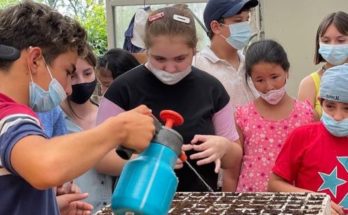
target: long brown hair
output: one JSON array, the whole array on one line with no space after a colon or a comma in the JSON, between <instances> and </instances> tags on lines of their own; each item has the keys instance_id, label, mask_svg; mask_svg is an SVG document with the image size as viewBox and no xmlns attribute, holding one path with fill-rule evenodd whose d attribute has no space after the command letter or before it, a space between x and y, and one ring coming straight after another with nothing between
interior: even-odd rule
<instances>
[{"instance_id":1,"label":"long brown hair","mask_svg":"<svg viewBox=\"0 0 348 215\"><path fill-rule=\"evenodd\" d=\"M320 46L320 39L325 33L330 25L333 24L341 34L346 35L348 35L348 14L342 11L338 11L330 14L323 19L317 30L316 37L315 51L314 58L314 63L317 64L322 63L320 62L325 62L325 59L320 55L318 51Z\"/></svg>"},{"instance_id":2,"label":"long brown hair","mask_svg":"<svg viewBox=\"0 0 348 215\"><path fill-rule=\"evenodd\" d=\"M196 31L194 18L191 12L186 5L179 4L172 6L159 9L151 13L147 22L146 27L145 41L145 45L148 50L152 45L152 38L163 35L172 37L175 36L182 36L185 40L188 46L195 49L198 41L197 35ZM188 23L183 22L181 21L177 21L173 16L178 15L184 17L188 19ZM157 19L150 19L156 16L157 16Z\"/></svg>"}]
</instances>

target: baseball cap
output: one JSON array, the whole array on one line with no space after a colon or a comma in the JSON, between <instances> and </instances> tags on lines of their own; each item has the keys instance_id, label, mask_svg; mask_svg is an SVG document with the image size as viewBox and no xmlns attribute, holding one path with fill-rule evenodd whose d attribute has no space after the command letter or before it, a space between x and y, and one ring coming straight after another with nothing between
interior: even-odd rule
<instances>
[{"instance_id":1,"label":"baseball cap","mask_svg":"<svg viewBox=\"0 0 348 215\"><path fill-rule=\"evenodd\" d=\"M345 64L329 68L325 72L321 79L320 88L320 93L319 97L323 99L340 102L347 103L348 103L348 63L345 63Z\"/></svg>"},{"instance_id":2,"label":"baseball cap","mask_svg":"<svg viewBox=\"0 0 348 215\"><path fill-rule=\"evenodd\" d=\"M1 44L0 45L0 60L15 60L19 58L20 54L19 50L13 47Z\"/></svg>"},{"instance_id":3,"label":"baseball cap","mask_svg":"<svg viewBox=\"0 0 348 215\"><path fill-rule=\"evenodd\" d=\"M210 23L214 20L219 20L219 19L233 16L239 13L243 8L247 7L252 8L258 5L258 0L208 0L207 4L205 8L203 16L205 25L208 30L210 30Z\"/></svg>"}]
</instances>

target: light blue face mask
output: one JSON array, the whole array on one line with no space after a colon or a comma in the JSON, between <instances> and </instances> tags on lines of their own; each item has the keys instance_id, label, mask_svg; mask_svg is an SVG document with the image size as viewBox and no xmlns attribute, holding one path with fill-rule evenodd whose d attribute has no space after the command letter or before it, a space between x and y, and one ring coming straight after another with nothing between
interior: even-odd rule
<instances>
[{"instance_id":1,"label":"light blue face mask","mask_svg":"<svg viewBox=\"0 0 348 215\"><path fill-rule=\"evenodd\" d=\"M348 135L348 118L338 121L334 120L334 119L324 112L323 113L321 119L326 129L333 135L337 137L347 137Z\"/></svg>"},{"instance_id":2,"label":"light blue face mask","mask_svg":"<svg viewBox=\"0 0 348 215\"><path fill-rule=\"evenodd\" d=\"M333 45L329 44L320 43L319 53L327 62L333 65L338 65L342 64L347 61L348 57L348 44Z\"/></svg>"},{"instance_id":3,"label":"light blue face mask","mask_svg":"<svg viewBox=\"0 0 348 215\"><path fill-rule=\"evenodd\" d=\"M29 95L30 99L29 104L32 109L36 112L45 112L51 110L60 104L66 97L67 96L65 91L59 82L54 78L53 77L51 72L48 66L46 64L46 67L51 77L51 83L50 81L48 92L43 89L38 85L31 80L29 87Z\"/></svg>"},{"instance_id":4,"label":"light blue face mask","mask_svg":"<svg viewBox=\"0 0 348 215\"><path fill-rule=\"evenodd\" d=\"M228 25L230 33L230 36L226 38L226 41L233 47L238 50L240 50L244 48L248 43L252 35L251 30L251 28L249 22L245 21L247 22L242 22Z\"/></svg>"}]
</instances>

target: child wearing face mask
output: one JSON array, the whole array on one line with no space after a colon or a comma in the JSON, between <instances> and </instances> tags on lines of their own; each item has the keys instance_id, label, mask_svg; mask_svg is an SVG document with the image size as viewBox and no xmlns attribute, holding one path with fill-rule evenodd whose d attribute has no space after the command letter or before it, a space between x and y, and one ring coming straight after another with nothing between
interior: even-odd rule
<instances>
[{"instance_id":1,"label":"child wearing face mask","mask_svg":"<svg viewBox=\"0 0 348 215\"><path fill-rule=\"evenodd\" d=\"M245 58L241 50L248 44L252 34L251 27L249 21L250 10L258 5L258 0L209 0L204 11L204 22L207 29L207 33L211 41L211 45L206 47L196 54L193 61L193 65L214 76L222 83L229 95L233 106L243 105L255 99L258 95L254 88L251 79L245 80Z\"/></svg>"},{"instance_id":2,"label":"child wearing face mask","mask_svg":"<svg viewBox=\"0 0 348 215\"><path fill-rule=\"evenodd\" d=\"M208 0L203 16L207 34L211 42L210 46L207 46L195 55L192 65L208 73L218 79L223 85L230 97L233 107L239 105L243 105L255 99L258 95L250 79L245 80L245 58L241 50L248 44L252 34L249 18L250 10L258 5L258 0ZM222 170L219 178L218 185L221 189L222 185ZM229 181L228 184L235 184L235 181ZM233 188L224 191L235 191Z\"/></svg>"},{"instance_id":3,"label":"child wearing face mask","mask_svg":"<svg viewBox=\"0 0 348 215\"><path fill-rule=\"evenodd\" d=\"M316 38L316 45L315 49L314 62L316 65L323 62L323 66L318 70L309 75L302 80L299 87L298 99L303 101L308 100L310 101L316 112L316 119L320 119L322 112L322 108L320 102L318 98L319 94L319 90L321 78L327 69L331 67L336 65L340 65L348 62L348 13L341 11L332 13L325 17L319 26L317 31Z\"/></svg>"},{"instance_id":4,"label":"child wearing face mask","mask_svg":"<svg viewBox=\"0 0 348 215\"><path fill-rule=\"evenodd\" d=\"M67 129L67 133L74 133L86 130L90 130L96 126L96 118L98 109L98 105L91 99L91 97L96 87L96 79L95 68L97 60L90 46L87 46L87 55L83 58L78 58L75 71L72 75L72 93L61 103L61 107L65 114L65 121ZM99 173L96 168L92 168L79 177L74 179L74 183L80 187L81 191L88 193L89 195L85 201L92 205L93 205L93 213L99 210L107 204L110 204L112 192L112 180L111 176ZM114 169L115 173L120 171Z\"/></svg>"},{"instance_id":5,"label":"child wearing face mask","mask_svg":"<svg viewBox=\"0 0 348 215\"><path fill-rule=\"evenodd\" d=\"M347 214L348 210L348 203L347 199L348 187L348 161L347 163L348 150L347 146L348 140L348 63L338 66L332 67L325 72L321 79L320 92L319 99L323 109L323 113L320 121L312 124L306 125L296 129L290 134L277 158L269 184L269 191L302 192L322 192L328 194L331 198L331 202L332 214Z\"/></svg>"},{"instance_id":6,"label":"child wearing face mask","mask_svg":"<svg viewBox=\"0 0 348 215\"><path fill-rule=\"evenodd\" d=\"M97 121L101 122L110 117L130 109L140 103L148 105L152 110L152 114L158 118L160 111L168 108L181 114L186 121L181 125L173 128L182 135L184 142L184 148L189 156L188 160L213 190L217 190L217 171L221 168L228 168L232 165L240 166L241 147L233 141L239 140L235 127L230 99L225 89L217 79L191 65L197 42L197 37L193 15L185 6L181 5L171 6L153 12L147 20L145 42L148 55L148 61L122 75L114 81L106 92L99 108ZM176 173L179 179L178 191L209 191L196 175L185 165L178 160ZM111 152L111 156L115 157L115 153ZM110 156L110 160L115 159Z\"/></svg>"},{"instance_id":7,"label":"child wearing face mask","mask_svg":"<svg viewBox=\"0 0 348 215\"><path fill-rule=\"evenodd\" d=\"M248 49L246 53L246 72L253 82L256 89L259 93L260 97L246 105L237 107L235 114L236 122L240 137L240 142L243 148L243 161L241 167L237 188L237 192L262 192L267 190L267 184L275 159L283 145L283 143L288 134L295 128L313 121L313 111L309 103L305 103L292 98L286 93L285 87L289 74L289 69L290 65L285 51L281 45L272 40L264 40L253 43ZM238 175L237 173L225 172L224 177L229 177ZM230 186L224 182L223 186Z\"/></svg>"},{"instance_id":8,"label":"child wearing face mask","mask_svg":"<svg viewBox=\"0 0 348 215\"><path fill-rule=\"evenodd\" d=\"M0 124L0 188L1 192L0 199L1 204L0 214L31 214L40 215L91 214L91 205L78 201L87 197L87 193L79 194L73 198L70 194L57 197L54 187L61 185L79 176L95 165L106 153L120 144L126 147L141 150L146 148L154 133L153 120L150 116L151 112L145 105L111 118L101 125L87 131L51 138L46 135L38 118L34 112L49 111L59 105L65 97L71 93L71 75L74 71L76 62L79 56L84 56L87 37L87 33L78 22L59 13L46 5L30 1L24 1L0 10Z\"/></svg>"}]
</instances>

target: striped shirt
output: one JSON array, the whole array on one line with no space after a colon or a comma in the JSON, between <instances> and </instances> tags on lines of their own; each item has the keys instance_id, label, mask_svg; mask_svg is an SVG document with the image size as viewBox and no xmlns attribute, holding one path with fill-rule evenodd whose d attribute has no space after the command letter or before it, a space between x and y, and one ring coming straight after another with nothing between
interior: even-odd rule
<instances>
[{"instance_id":1,"label":"striped shirt","mask_svg":"<svg viewBox=\"0 0 348 215\"><path fill-rule=\"evenodd\" d=\"M11 152L16 143L23 138L29 135L38 135L46 137L34 112L27 106L19 104L14 101L5 95L0 93L0 194L0 201L2 206L0 208L0 214L7 214L16 215L29 214L44 215L48 214L56 215L60 214L57 206L55 194L52 189L42 190L38 190L34 188L23 178L16 172L11 163Z\"/></svg>"}]
</instances>

